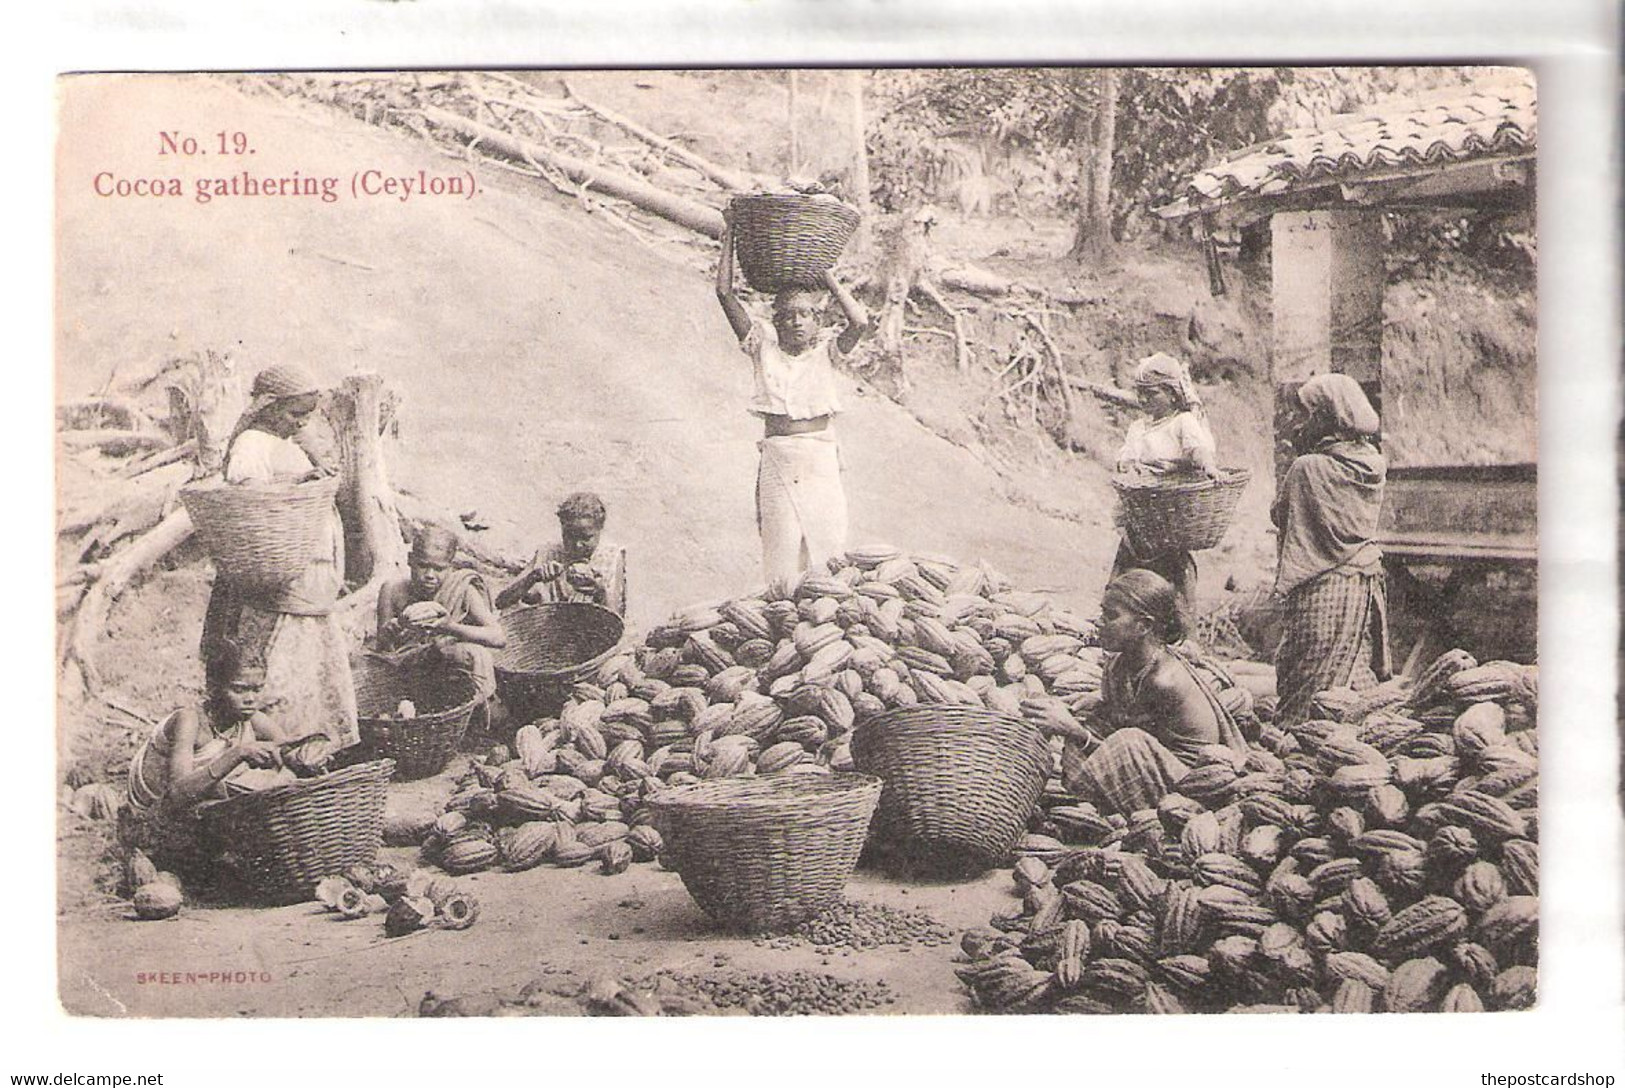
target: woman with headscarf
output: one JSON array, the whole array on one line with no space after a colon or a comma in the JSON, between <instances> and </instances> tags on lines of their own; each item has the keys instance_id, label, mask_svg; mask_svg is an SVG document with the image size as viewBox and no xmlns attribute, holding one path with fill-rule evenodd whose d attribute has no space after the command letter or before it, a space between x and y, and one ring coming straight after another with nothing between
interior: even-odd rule
<instances>
[{"instance_id":1,"label":"woman with headscarf","mask_svg":"<svg viewBox=\"0 0 1625 1088\"><path fill-rule=\"evenodd\" d=\"M223 576L216 577L204 623L202 655L208 661L223 641L232 640L265 669L264 705L277 708L279 719L298 735L323 733L342 748L359 741L356 704L346 641L332 610L343 584L344 542L342 523L335 505L328 519L319 554L301 575L274 588L240 585ZM277 364L258 373L251 388L251 403L237 424L227 450L223 478L231 485L284 484L308 481L324 474L297 441L318 404L320 391L314 378L297 364Z\"/></svg>"},{"instance_id":2,"label":"woman with headscarf","mask_svg":"<svg viewBox=\"0 0 1625 1088\"><path fill-rule=\"evenodd\" d=\"M1177 592L1165 579L1147 570L1132 570L1113 579L1104 593L1099 631L1100 647L1115 655L1103 671L1100 703L1086 727L1056 699L1032 700L1022 707L1047 733L1063 736L1062 777L1065 789L1096 804L1104 812L1125 814L1157 805L1204 755L1203 748L1221 745L1243 759L1249 749L1237 717L1239 707L1219 689L1226 679L1182 645L1188 626Z\"/></svg>"},{"instance_id":3,"label":"woman with headscarf","mask_svg":"<svg viewBox=\"0 0 1625 1088\"><path fill-rule=\"evenodd\" d=\"M1380 419L1357 382L1343 373L1311 377L1297 392L1304 418L1294 440L1298 454L1283 480L1270 514L1278 530L1278 567L1275 591L1285 599L1283 636L1276 657L1279 723L1292 724L1311 718L1314 694L1333 687L1369 688L1390 675L1382 553L1375 540L1387 466L1375 443L1380 430Z\"/></svg>"},{"instance_id":4,"label":"woman with headscarf","mask_svg":"<svg viewBox=\"0 0 1625 1088\"><path fill-rule=\"evenodd\" d=\"M1188 367L1168 354L1156 353L1140 361L1134 372L1135 395L1148 416L1131 423L1116 463L1118 473L1157 475L1192 472L1216 477L1216 445ZM1133 568L1154 571L1174 586L1187 610L1194 606L1197 577L1195 558L1186 550L1149 555L1138 554L1126 534L1113 561L1113 577Z\"/></svg>"}]
</instances>

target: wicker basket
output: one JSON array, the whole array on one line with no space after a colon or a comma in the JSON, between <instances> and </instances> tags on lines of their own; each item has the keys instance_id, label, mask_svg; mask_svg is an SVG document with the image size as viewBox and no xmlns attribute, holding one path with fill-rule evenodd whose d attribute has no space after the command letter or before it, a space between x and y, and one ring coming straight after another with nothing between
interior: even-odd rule
<instances>
[{"instance_id":1,"label":"wicker basket","mask_svg":"<svg viewBox=\"0 0 1625 1088\"><path fill-rule=\"evenodd\" d=\"M725 927L752 932L783 930L837 903L861 851L882 788L878 779L858 774L809 775L782 774L748 778L729 778L656 792L648 802L663 840L666 859L676 867L686 888L706 914Z\"/></svg>"},{"instance_id":2,"label":"wicker basket","mask_svg":"<svg viewBox=\"0 0 1625 1088\"><path fill-rule=\"evenodd\" d=\"M749 285L758 291L775 292L794 287L822 287L824 274L833 267L861 219L856 209L830 196L792 194L751 194L732 199L731 219L739 264Z\"/></svg>"},{"instance_id":3,"label":"wicker basket","mask_svg":"<svg viewBox=\"0 0 1625 1088\"><path fill-rule=\"evenodd\" d=\"M242 485L219 483L185 488L179 493L198 535L220 573L238 583L251 586L278 586L296 578L329 549L329 525L340 480L336 477L324 477L314 481L288 485Z\"/></svg>"},{"instance_id":4,"label":"wicker basket","mask_svg":"<svg viewBox=\"0 0 1625 1088\"><path fill-rule=\"evenodd\" d=\"M498 694L518 725L539 717L557 716L573 684L593 672L616 649L624 631L624 620L614 612L587 602L553 602L515 609L501 616L507 637L506 646L495 656Z\"/></svg>"},{"instance_id":5,"label":"wicker basket","mask_svg":"<svg viewBox=\"0 0 1625 1088\"><path fill-rule=\"evenodd\" d=\"M252 900L279 903L299 902L310 898L314 883L351 865L374 862L381 845L387 786L394 769L393 761L381 760L357 764L322 776L199 806L204 836L232 883Z\"/></svg>"},{"instance_id":6,"label":"wicker basket","mask_svg":"<svg viewBox=\"0 0 1625 1088\"><path fill-rule=\"evenodd\" d=\"M421 779L441 772L464 736L477 701L477 690L472 677L434 661L398 664L377 656L365 656L352 662L361 743L358 747L362 759L391 759L396 763L396 780ZM417 716L404 720L394 716L402 699L413 702Z\"/></svg>"},{"instance_id":7,"label":"wicker basket","mask_svg":"<svg viewBox=\"0 0 1625 1088\"><path fill-rule=\"evenodd\" d=\"M876 849L910 864L944 872L971 873L1004 862L1032 816L1051 768L1051 752L1042 734L1032 722L983 709L957 705L906 706L881 714L860 726L851 737L851 753L857 770L878 776L885 784L872 831Z\"/></svg>"},{"instance_id":8,"label":"wicker basket","mask_svg":"<svg viewBox=\"0 0 1625 1088\"><path fill-rule=\"evenodd\" d=\"M1113 484L1119 496L1121 522L1135 552L1143 557L1182 551L1191 552L1212 548L1222 540L1230 524L1237 503L1252 474L1246 469L1231 469L1217 479L1181 475L1143 478L1113 477Z\"/></svg>"}]
</instances>

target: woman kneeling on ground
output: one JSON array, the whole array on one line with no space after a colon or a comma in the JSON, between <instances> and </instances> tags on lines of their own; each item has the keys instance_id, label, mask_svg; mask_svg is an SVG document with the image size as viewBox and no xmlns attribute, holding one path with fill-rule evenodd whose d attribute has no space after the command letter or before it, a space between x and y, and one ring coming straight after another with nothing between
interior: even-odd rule
<instances>
[{"instance_id":1,"label":"woman kneeling on ground","mask_svg":"<svg viewBox=\"0 0 1625 1088\"><path fill-rule=\"evenodd\" d=\"M294 772L284 767L280 751L291 738L260 709L266 673L263 665L247 660L238 644L222 640L205 665L205 697L202 706L177 709L162 722L132 760L128 776L128 803L123 810L120 837L126 847L146 850L161 867L191 868L200 860L196 822L191 817L198 803L296 780Z\"/></svg>"},{"instance_id":2,"label":"woman kneeling on ground","mask_svg":"<svg viewBox=\"0 0 1625 1088\"><path fill-rule=\"evenodd\" d=\"M1249 748L1234 714L1215 687L1223 678L1194 659L1194 652L1178 644L1186 637L1186 620L1174 587L1151 571L1131 570L1111 581L1104 594L1099 634L1101 647L1116 655L1104 669L1100 706L1091 719L1093 729L1077 721L1065 707L1052 700L1035 701L1030 707L1047 733L1064 736L1063 785L1074 794L1096 804L1104 812L1128 813L1156 806L1191 768L1205 746L1223 745L1244 756Z\"/></svg>"}]
</instances>

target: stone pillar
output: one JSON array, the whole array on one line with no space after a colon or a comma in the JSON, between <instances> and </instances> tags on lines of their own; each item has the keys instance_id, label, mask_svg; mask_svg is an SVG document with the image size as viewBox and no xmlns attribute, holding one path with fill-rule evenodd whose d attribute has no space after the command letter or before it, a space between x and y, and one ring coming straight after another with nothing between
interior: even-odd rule
<instances>
[{"instance_id":1,"label":"stone pillar","mask_svg":"<svg viewBox=\"0 0 1625 1088\"><path fill-rule=\"evenodd\" d=\"M1362 384L1375 407L1381 412L1382 315L1385 278L1383 225L1379 211L1338 209L1277 213L1272 219L1273 325L1272 381L1276 392L1277 477L1291 460L1282 450L1288 436L1285 427L1299 385L1316 374L1335 372L1349 374Z\"/></svg>"}]
</instances>

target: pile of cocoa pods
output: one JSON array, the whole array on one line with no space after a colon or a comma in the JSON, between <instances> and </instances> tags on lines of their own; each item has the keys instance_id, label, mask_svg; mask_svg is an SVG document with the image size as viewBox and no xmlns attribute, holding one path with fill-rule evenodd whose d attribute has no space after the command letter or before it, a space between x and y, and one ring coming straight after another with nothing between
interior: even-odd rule
<instances>
[{"instance_id":1,"label":"pile of cocoa pods","mask_svg":"<svg viewBox=\"0 0 1625 1088\"><path fill-rule=\"evenodd\" d=\"M1080 711L1097 702L1102 665L1093 623L1055 606L1047 596L1017 591L991 569L871 545L754 595L686 608L607 659L588 681L577 684L558 716L533 721L517 730L513 745L476 759L442 810L390 814L385 840L395 845L422 844L424 860L453 873L595 863L608 874L657 857L663 847L644 800L655 790L737 775L829 773L853 767L848 741L855 726L887 709L922 703L964 703L1018 715L1040 697Z\"/></svg>"},{"instance_id":2,"label":"pile of cocoa pods","mask_svg":"<svg viewBox=\"0 0 1625 1088\"><path fill-rule=\"evenodd\" d=\"M1398 678L1361 693L1337 689L1316 697L1319 718L1285 729L1266 724L1246 758L1215 746L1155 809L1109 817L1051 787L1038 826L1019 843L1013 876L1021 905L963 936L960 976L980 1008L1003 1011L1106 1012L1458 1012L1528 1008L1535 1000L1538 941L1538 749L1534 721L1539 676L1535 667L1503 662L1483 664L1455 649L1437 659L1413 682Z\"/></svg>"}]
</instances>

